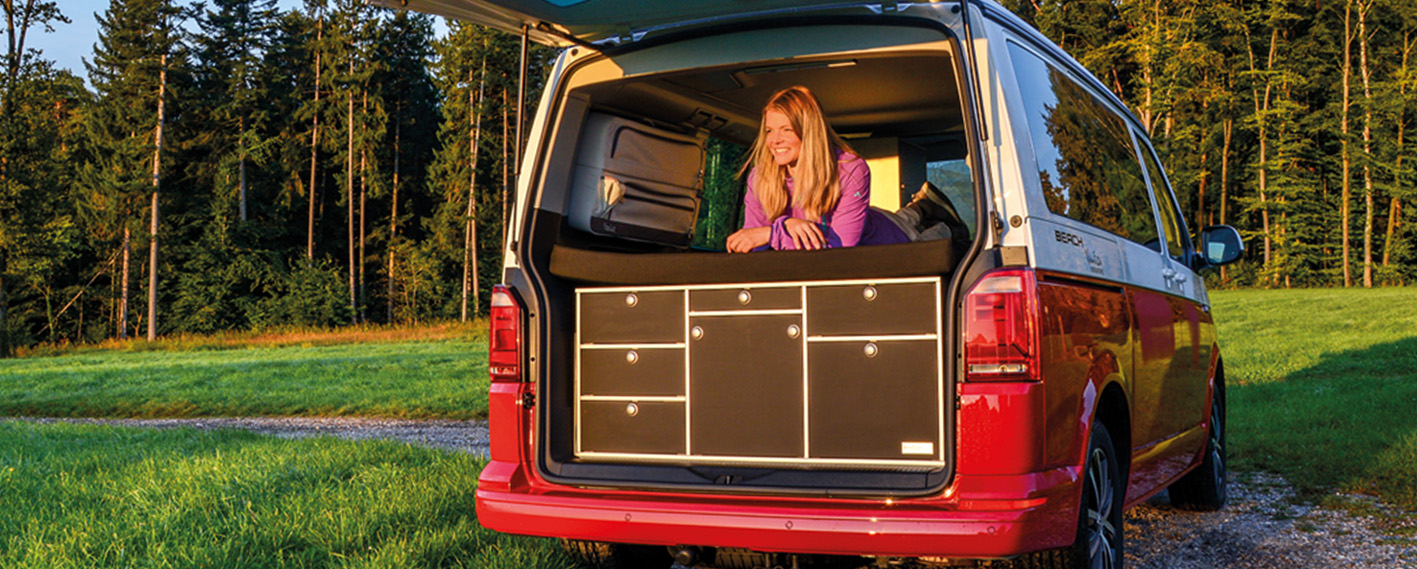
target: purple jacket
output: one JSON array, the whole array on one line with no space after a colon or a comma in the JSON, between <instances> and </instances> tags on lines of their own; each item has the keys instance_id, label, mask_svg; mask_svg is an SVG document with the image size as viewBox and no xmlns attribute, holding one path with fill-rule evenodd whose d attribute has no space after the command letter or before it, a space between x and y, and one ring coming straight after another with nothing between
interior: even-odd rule
<instances>
[{"instance_id":1,"label":"purple jacket","mask_svg":"<svg viewBox=\"0 0 1417 569\"><path fill-rule=\"evenodd\" d=\"M828 248L901 243L909 241L908 236L882 213L870 208L870 172L866 161L853 154L837 151L840 186L842 194L834 210L822 216L820 225ZM791 250L796 248L791 236L783 225L788 217L807 219L805 212L797 205L790 205L790 212L773 219L767 217L755 192L758 177L756 167L749 175L745 201L745 218L743 228L771 226L771 237L768 244L756 250ZM794 182L790 177L785 183L790 198L794 190Z\"/></svg>"}]
</instances>

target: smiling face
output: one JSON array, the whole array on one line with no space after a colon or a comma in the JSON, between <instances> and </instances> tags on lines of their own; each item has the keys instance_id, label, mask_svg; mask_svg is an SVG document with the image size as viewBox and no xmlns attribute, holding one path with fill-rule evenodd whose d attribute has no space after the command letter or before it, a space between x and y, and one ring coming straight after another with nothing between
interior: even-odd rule
<instances>
[{"instance_id":1,"label":"smiling face","mask_svg":"<svg viewBox=\"0 0 1417 569\"><path fill-rule=\"evenodd\" d=\"M786 115L775 110L766 110L763 125L768 146L777 165L782 166L788 166L789 170L795 168L801 150L802 142L798 132L794 128Z\"/></svg>"}]
</instances>

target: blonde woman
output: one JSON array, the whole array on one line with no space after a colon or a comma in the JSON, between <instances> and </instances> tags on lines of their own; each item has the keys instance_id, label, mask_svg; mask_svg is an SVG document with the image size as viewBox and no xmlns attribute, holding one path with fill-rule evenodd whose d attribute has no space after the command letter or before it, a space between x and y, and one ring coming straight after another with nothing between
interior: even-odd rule
<instances>
[{"instance_id":1,"label":"blonde woman","mask_svg":"<svg viewBox=\"0 0 1417 569\"><path fill-rule=\"evenodd\" d=\"M908 242L910 238L884 213L870 208L870 172L865 160L855 154L826 122L817 98L806 87L794 86L773 94L763 111L762 126L744 167L749 170L744 227L727 238L729 252L740 253L759 250L814 249Z\"/></svg>"}]
</instances>

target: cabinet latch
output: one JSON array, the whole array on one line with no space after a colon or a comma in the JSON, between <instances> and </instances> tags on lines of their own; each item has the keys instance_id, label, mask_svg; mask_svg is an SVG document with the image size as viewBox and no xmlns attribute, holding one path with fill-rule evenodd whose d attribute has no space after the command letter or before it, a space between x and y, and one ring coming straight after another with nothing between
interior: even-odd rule
<instances>
[{"instance_id":1,"label":"cabinet latch","mask_svg":"<svg viewBox=\"0 0 1417 569\"><path fill-rule=\"evenodd\" d=\"M532 391L527 391L522 394L520 403L522 407L529 409L535 405L535 395Z\"/></svg>"}]
</instances>

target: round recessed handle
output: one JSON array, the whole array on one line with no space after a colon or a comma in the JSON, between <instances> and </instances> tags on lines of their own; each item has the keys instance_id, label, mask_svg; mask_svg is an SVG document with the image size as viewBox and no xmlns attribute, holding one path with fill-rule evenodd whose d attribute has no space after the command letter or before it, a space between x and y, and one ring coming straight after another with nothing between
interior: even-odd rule
<instances>
[{"instance_id":1,"label":"round recessed handle","mask_svg":"<svg viewBox=\"0 0 1417 569\"><path fill-rule=\"evenodd\" d=\"M639 406L635 402L630 402L625 406L625 411L628 416L633 417L637 415L639 411Z\"/></svg>"},{"instance_id":2,"label":"round recessed handle","mask_svg":"<svg viewBox=\"0 0 1417 569\"><path fill-rule=\"evenodd\" d=\"M864 355L869 358L874 358L878 354L879 350L878 346L873 342L869 342L864 346L863 351Z\"/></svg>"},{"instance_id":3,"label":"round recessed handle","mask_svg":"<svg viewBox=\"0 0 1417 569\"><path fill-rule=\"evenodd\" d=\"M752 300L752 296L750 291L745 289L740 291L737 296L738 302L742 305L748 305Z\"/></svg>"},{"instance_id":4,"label":"round recessed handle","mask_svg":"<svg viewBox=\"0 0 1417 569\"><path fill-rule=\"evenodd\" d=\"M699 340L703 338L705 333L702 327L698 326L694 326L690 331L691 337L695 340Z\"/></svg>"},{"instance_id":5,"label":"round recessed handle","mask_svg":"<svg viewBox=\"0 0 1417 569\"><path fill-rule=\"evenodd\" d=\"M787 335L791 338L795 339L799 337L801 333L801 327L796 324L792 324L787 327Z\"/></svg>"},{"instance_id":6,"label":"round recessed handle","mask_svg":"<svg viewBox=\"0 0 1417 569\"><path fill-rule=\"evenodd\" d=\"M632 308L636 306L639 300L637 294L633 293L629 293L625 298L625 302L627 306Z\"/></svg>"},{"instance_id":7,"label":"round recessed handle","mask_svg":"<svg viewBox=\"0 0 1417 569\"><path fill-rule=\"evenodd\" d=\"M878 290L873 286L868 286L863 289L863 297L867 302L875 300L878 296Z\"/></svg>"},{"instance_id":8,"label":"round recessed handle","mask_svg":"<svg viewBox=\"0 0 1417 569\"><path fill-rule=\"evenodd\" d=\"M628 364L633 365L637 363L639 358L638 353L634 350L629 350L626 354L626 360Z\"/></svg>"}]
</instances>

